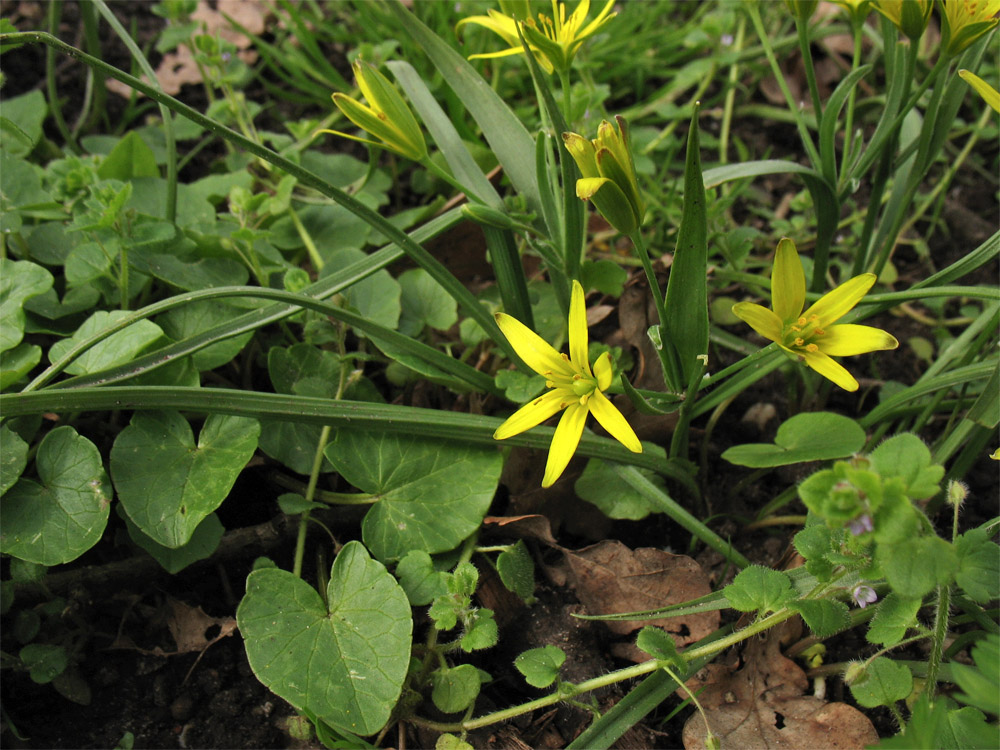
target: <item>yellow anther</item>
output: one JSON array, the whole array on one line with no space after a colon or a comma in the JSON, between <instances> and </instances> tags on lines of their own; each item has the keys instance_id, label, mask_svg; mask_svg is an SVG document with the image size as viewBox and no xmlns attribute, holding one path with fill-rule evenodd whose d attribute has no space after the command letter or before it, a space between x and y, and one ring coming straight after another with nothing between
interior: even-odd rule
<instances>
[{"instance_id":1,"label":"yellow anther","mask_svg":"<svg viewBox=\"0 0 1000 750\"><path fill-rule=\"evenodd\" d=\"M809 317L808 322L812 323L818 320L818 315L814 314L813 314Z\"/></svg>"},{"instance_id":2,"label":"yellow anther","mask_svg":"<svg viewBox=\"0 0 1000 750\"><path fill-rule=\"evenodd\" d=\"M816 328L813 332L815 336L821 336L825 334L825 333L824 329Z\"/></svg>"},{"instance_id":3,"label":"yellow anther","mask_svg":"<svg viewBox=\"0 0 1000 750\"><path fill-rule=\"evenodd\" d=\"M801 327L806 326L809 321L804 317L799 317L796 322L796 326L797 325Z\"/></svg>"},{"instance_id":4,"label":"yellow anther","mask_svg":"<svg viewBox=\"0 0 1000 750\"><path fill-rule=\"evenodd\" d=\"M794 341L795 346L803 346L805 342L803 338L799 337L797 337Z\"/></svg>"},{"instance_id":5,"label":"yellow anther","mask_svg":"<svg viewBox=\"0 0 1000 750\"><path fill-rule=\"evenodd\" d=\"M816 344L810 343L805 347L807 352L813 353L817 351L818 351L818 347Z\"/></svg>"},{"instance_id":6,"label":"yellow anther","mask_svg":"<svg viewBox=\"0 0 1000 750\"><path fill-rule=\"evenodd\" d=\"M794 325L790 326L790 330L797 333L802 331L800 330L802 330L799 326Z\"/></svg>"}]
</instances>

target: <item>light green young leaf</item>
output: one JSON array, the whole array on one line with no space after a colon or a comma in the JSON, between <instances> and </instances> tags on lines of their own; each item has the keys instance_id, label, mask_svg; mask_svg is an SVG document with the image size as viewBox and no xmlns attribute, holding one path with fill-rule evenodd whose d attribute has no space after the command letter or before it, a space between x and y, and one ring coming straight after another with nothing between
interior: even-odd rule
<instances>
[{"instance_id":1,"label":"light green young leaf","mask_svg":"<svg viewBox=\"0 0 1000 750\"><path fill-rule=\"evenodd\" d=\"M178 412L136 412L129 426L120 432L112 447L110 466L113 480L121 502L129 516L142 531L158 543L171 548L178 548L188 543L199 524L225 500L236 479L256 449L260 426L255 419L211 414L206 420L196 445L191 427Z\"/></svg>"},{"instance_id":2,"label":"light green young leaf","mask_svg":"<svg viewBox=\"0 0 1000 750\"><path fill-rule=\"evenodd\" d=\"M475 650L482 650L496 645L498 638L498 627L492 610L483 608L474 611L471 622L467 626L466 630L459 642L463 651L470 653Z\"/></svg>"},{"instance_id":3,"label":"light green young leaf","mask_svg":"<svg viewBox=\"0 0 1000 750\"><path fill-rule=\"evenodd\" d=\"M409 662L412 630L411 608L401 587L379 562L372 560L360 542L350 541L343 547L333 564L327 589L327 604L307 582L289 572L275 568L255 570L247 579L246 593L237 610L237 622L243 636L251 668L263 684L298 709L309 711L335 728L362 735L374 734L386 724L400 695Z\"/></svg>"},{"instance_id":4,"label":"light green young leaf","mask_svg":"<svg viewBox=\"0 0 1000 750\"><path fill-rule=\"evenodd\" d=\"M866 636L869 642L885 646L892 646L902 640L907 630L917 625L916 616L922 602L920 598L906 598L895 592L890 592L879 605Z\"/></svg>"},{"instance_id":5,"label":"light green young leaf","mask_svg":"<svg viewBox=\"0 0 1000 750\"><path fill-rule=\"evenodd\" d=\"M559 670L566 660L566 653L556 646L547 645L523 652L514 659L514 667L523 675L528 683L537 688L544 688L549 686L558 678Z\"/></svg>"},{"instance_id":6,"label":"light green young leaf","mask_svg":"<svg viewBox=\"0 0 1000 750\"><path fill-rule=\"evenodd\" d=\"M671 667L684 667L685 663L684 659L677 651L673 637L660 628L653 626L645 626L639 632L636 639L636 647L658 660L670 662Z\"/></svg>"},{"instance_id":7,"label":"light green young leaf","mask_svg":"<svg viewBox=\"0 0 1000 750\"><path fill-rule=\"evenodd\" d=\"M358 489L377 496L377 500L364 519L362 526L363 539L376 558L387 561L400 558L412 549L421 549L431 554L451 550L478 528L493 498L502 466L501 456L495 449L443 441L349 429L338 429L335 438L326 448L325 455L344 478Z\"/></svg>"},{"instance_id":8,"label":"light green young leaf","mask_svg":"<svg viewBox=\"0 0 1000 750\"><path fill-rule=\"evenodd\" d=\"M41 440L35 460L36 471L41 483L22 477L3 497L3 523L0 527L0 551L25 560L48 566L69 562L96 544L105 529L109 515L111 492L100 454L96 446L68 425L53 430Z\"/></svg>"},{"instance_id":9,"label":"light green young leaf","mask_svg":"<svg viewBox=\"0 0 1000 750\"><path fill-rule=\"evenodd\" d=\"M944 474L944 467L933 462L930 451L921 439L911 433L904 433L890 438L878 446L868 457L873 467L883 478L896 476L901 478L906 486L906 494L912 499L919 500L931 497L938 492L941 479Z\"/></svg>"},{"instance_id":10,"label":"light green young leaf","mask_svg":"<svg viewBox=\"0 0 1000 750\"><path fill-rule=\"evenodd\" d=\"M849 456L863 448L866 439L864 430L853 420L842 415L826 412L809 412L796 415L787 420L779 427L773 444L745 444L731 447L722 454L722 458L732 463L755 468L781 466L810 461L835 459Z\"/></svg>"},{"instance_id":11,"label":"light green young leaf","mask_svg":"<svg viewBox=\"0 0 1000 750\"><path fill-rule=\"evenodd\" d=\"M432 701L437 708L444 713L457 713L463 711L474 703L480 691L481 683L478 670L472 664L463 664L452 668L443 668L436 670L431 674L432 692Z\"/></svg>"},{"instance_id":12,"label":"light green young leaf","mask_svg":"<svg viewBox=\"0 0 1000 750\"><path fill-rule=\"evenodd\" d=\"M850 685L851 693L860 705L867 708L892 705L899 700L905 699L911 692L913 688L912 674L907 666L885 657L878 657L870 663L864 675Z\"/></svg>"},{"instance_id":13,"label":"light green young leaf","mask_svg":"<svg viewBox=\"0 0 1000 750\"><path fill-rule=\"evenodd\" d=\"M29 261L13 261L6 258L0 258L0 353L16 347L21 341L24 333L25 318L23 307L26 300L42 294L52 287L54 279L51 273L42 267Z\"/></svg>"},{"instance_id":14,"label":"light green young leaf","mask_svg":"<svg viewBox=\"0 0 1000 750\"><path fill-rule=\"evenodd\" d=\"M67 366L66 371L71 374L84 374L91 373L128 362L163 336L161 328L147 319L142 319L115 333L85 351ZM120 310L95 312L85 321L71 338L58 341L49 349L49 362L58 361L64 354L79 343L92 337L110 327L121 318L130 313Z\"/></svg>"},{"instance_id":15,"label":"light green young leaf","mask_svg":"<svg viewBox=\"0 0 1000 750\"><path fill-rule=\"evenodd\" d=\"M786 573L756 565L752 565L744 569L734 578L733 582L724 588L723 592L730 605L735 609L742 612L758 611L764 613L778 610L794 595L791 582Z\"/></svg>"}]
</instances>

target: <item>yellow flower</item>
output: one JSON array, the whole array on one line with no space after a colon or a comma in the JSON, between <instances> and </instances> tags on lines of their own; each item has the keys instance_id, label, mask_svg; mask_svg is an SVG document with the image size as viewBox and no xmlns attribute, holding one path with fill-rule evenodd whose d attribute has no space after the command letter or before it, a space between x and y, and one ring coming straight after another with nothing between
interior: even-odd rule
<instances>
[{"instance_id":1,"label":"yellow flower","mask_svg":"<svg viewBox=\"0 0 1000 750\"><path fill-rule=\"evenodd\" d=\"M871 0L834 0L834 2L843 7L851 18L853 23L859 23L864 21L867 17L870 11L871 5Z\"/></svg>"},{"instance_id":2,"label":"yellow flower","mask_svg":"<svg viewBox=\"0 0 1000 750\"><path fill-rule=\"evenodd\" d=\"M996 16L1000 9L1000 0L944 0L944 21L942 25L942 49L947 57L959 54L980 37L996 26L998 22Z\"/></svg>"},{"instance_id":3,"label":"yellow flower","mask_svg":"<svg viewBox=\"0 0 1000 750\"><path fill-rule=\"evenodd\" d=\"M852 356L879 350L895 349L899 343L892 335L878 328L852 324L833 324L858 303L876 281L876 275L869 273L860 275L842 284L822 297L804 312L805 294L805 275L794 244L789 238L783 238L778 245L772 272L772 311L754 303L742 302L732 306L733 313L765 337L777 343L782 350L801 361L845 390L854 391L859 387L854 377L831 356Z\"/></svg>"},{"instance_id":4,"label":"yellow flower","mask_svg":"<svg viewBox=\"0 0 1000 750\"><path fill-rule=\"evenodd\" d=\"M577 448L589 412L614 437L632 452L642 453L641 443L624 417L603 393L612 382L612 366L609 353L605 352L595 361L592 373L588 357L588 333L583 287L574 280L572 290L568 326L570 355L561 354L536 334L512 316L501 313L494 315L499 327L523 361L545 378L549 391L521 407L496 430L493 438L502 440L521 433L536 426L558 412L563 411L551 443L542 483L543 488L551 486L561 475Z\"/></svg>"},{"instance_id":5,"label":"yellow flower","mask_svg":"<svg viewBox=\"0 0 1000 750\"><path fill-rule=\"evenodd\" d=\"M921 37L928 23L933 5L933 0L877 0L875 7L880 12L901 30L912 40L916 40Z\"/></svg>"},{"instance_id":6,"label":"yellow flower","mask_svg":"<svg viewBox=\"0 0 1000 750\"><path fill-rule=\"evenodd\" d=\"M360 91L368 103L368 107L343 93L333 93L332 99L341 112L354 124L380 140L375 141L332 130L319 130L360 142L385 148L414 161L422 161L427 154L427 147L420 127L412 112L392 83L372 65L359 59L352 64Z\"/></svg>"},{"instance_id":7,"label":"yellow flower","mask_svg":"<svg viewBox=\"0 0 1000 750\"><path fill-rule=\"evenodd\" d=\"M959 76L975 89L976 91L991 108L1000 114L1000 92L991 86L978 76L967 70L963 69L958 71Z\"/></svg>"},{"instance_id":8,"label":"yellow flower","mask_svg":"<svg viewBox=\"0 0 1000 750\"><path fill-rule=\"evenodd\" d=\"M554 70L567 71L584 40L595 33L617 14L611 12L615 0L609 0L596 18L584 26L590 7L590 0L581 0L567 20L565 3L552 0L552 17L538 13L538 21L529 17L519 23L525 40L541 66L550 74ZM499 35L511 47L498 52L471 55L469 59L503 57L524 53L517 31L519 20L490 9L487 16L472 16L458 22L456 30L468 23L480 25Z\"/></svg>"},{"instance_id":9,"label":"yellow flower","mask_svg":"<svg viewBox=\"0 0 1000 750\"><path fill-rule=\"evenodd\" d=\"M591 141L576 133L563 133L564 144L577 164L583 177L577 181L576 189L577 196L583 200L592 200L598 210L610 224L624 234L630 234L641 225L645 209L638 185L625 120L620 115L616 118L617 130L606 120L599 125L597 138Z\"/></svg>"}]
</instances>

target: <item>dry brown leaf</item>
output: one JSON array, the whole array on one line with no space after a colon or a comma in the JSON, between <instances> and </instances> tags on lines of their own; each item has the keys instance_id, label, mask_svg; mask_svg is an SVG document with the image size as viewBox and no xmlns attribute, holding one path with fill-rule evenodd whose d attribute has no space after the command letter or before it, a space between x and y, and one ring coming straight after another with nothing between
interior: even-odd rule
<instances>
[{"instance_id":1,"label":"dry brown leaf","mask_svg":"<svg viewBox=\"0 0 1000 750\"><path fill-rule=\"evenodd\" d=\"M692 558L653 548L640 548L633 551L618 541L607 540L577 552L564 550L577 595L590 614L606 614L654 609L691 600L711 593L707 575ZM647 625L661 626L673 636L678 646L684 646L705 637L719 626L719 612L713 611L689 615L645 621L628 621L604 622L613 632L624 635Z\"/></svg>"},{"instance_id":2,"label":"dry brown leaf","mask_svg":"<svg viewBox=\"0 0 1000 750\"><path fill-rule=\"evenodd\" d=\"M536 514L499 517L488 516L483 519L483 527L488 533L492 530L505 536L523 539L535 539L556 547L557 543L552 533L549 518Z\"/></svg>"},{"instance_id":3,"label":"dry brown leaf","mask_svg":"<svg viewBox=\"0 0 1000 750\"><path fill-rule=\"evenodd\" d=\"M699 695L713 733L721 742L722 747L743 750L792 750L829 748L838 750L859 749L878 742L878 734L869 719L858 710L844 703L828 703L816 697L803 695L809 683L804 671L781 653L782 640L793 640L797 629L800 633L801 623L790 621L770 630L765 638L752 640L746 645L743 668L727 676L724 670L716 670L712 676L719 679L709 683ZM683 739L685 750L704 750L706 729L700 713L696 713L684 724ZM699 687L688 683L691 690Z\"/></svg>"},{"instance_id":4,"label":"dry brown leaf","mask_svg":"<svg viewBox=\"0 0 1000 750\"><path fill-rule=\"evenodd\" d=\"M222 638L230 635L236 630L237 624L234 617L215 618L208 615L199 607L192 607L181 601L172 598L168 600L171 610L167 622L168 627L178 649L171 655L203 651ZM207 634L216 625L220 630L210 638Z\"/></svg>"}]
</instances>

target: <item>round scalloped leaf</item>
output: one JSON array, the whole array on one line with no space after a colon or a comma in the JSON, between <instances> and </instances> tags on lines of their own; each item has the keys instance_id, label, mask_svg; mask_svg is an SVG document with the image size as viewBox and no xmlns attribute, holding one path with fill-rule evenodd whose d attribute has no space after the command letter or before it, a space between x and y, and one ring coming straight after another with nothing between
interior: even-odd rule
<instances>
[{"instance_id":1,"label":"round scalloped leaf","mask_svg":"<svg viewBox=\"0 0 1000 750\"><path fill-rule=\"evenodd\" d=\"M107 525L111 495L107 476L104 471L99 451L93 443L80 435L69 425L52 430L39 444L35 465L40 482L22 477L3 498L3 524L0 530L0 552L43 565L51 566L71 561L96 544Z\"/></svg>"},{"instance_id":2,"label":"round scalloped leaf","mask_svg":"<svg viewBox=\"0 0 1000 750\"><path fill-rule=\"evenodd\" d=\"M372 735L386 724L399 697L409 662L412 627L411 611L404 591L380 562L373 561L359 541L346 543L333 564L327 589L327 605L314 588L291 573L277 568L256 569L247 579L246 593L237 611L237 621L245 643L250 666L263 684L300 710L310 712L333 727L361 735Z\"/></svg>"}]
</instances>

